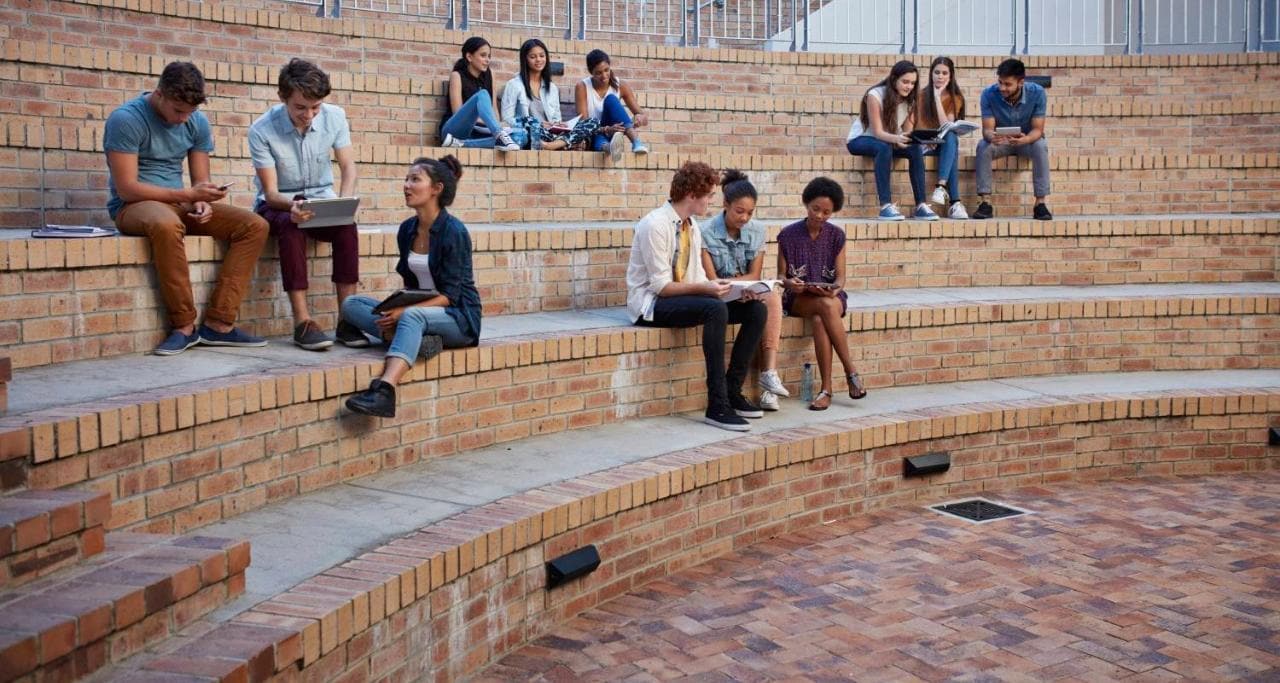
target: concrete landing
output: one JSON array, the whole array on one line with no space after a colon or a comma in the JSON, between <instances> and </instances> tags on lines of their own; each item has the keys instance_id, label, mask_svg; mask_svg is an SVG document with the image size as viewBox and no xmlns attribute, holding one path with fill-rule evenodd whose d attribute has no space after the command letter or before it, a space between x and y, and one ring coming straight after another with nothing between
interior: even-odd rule
<instances>
[{"instance_id":1,"label":"concrete landing","mask_svg":"<svg viewBox=\"0 0 1280 683\"><path fill-rule=\"evenodd\" d=\"M9 416L32 411L238 375L251 376L267 370L289 366L305 368L349 358L378 358L379 348L356 350L337 345L325 352L309 352L293 346L287 338L280 338L263 348L240 349L200 346L175 357L135 355L60 363L15 371L9 390ZM967 287L875 290L849 293L850 310L985 303L1007 303L1036 300L1069 301L1161 297L1280 296L1280 283L1225 283L1221 284L1187 284L1020 287ZM624 308L613 308L485 317L481 339L484 343L531 334L563 333L631 325Z\"/></svg>"},{"instance_id":2,"label":"concrete landing","mask_svg":"<svg viewBox=\"0 0 1280 683\"><path fill-rule=\"evenodd\" d=\"M704 425L698 413L611 423L596 428L533 437L426 462L352 481L277 503L201 529L209 535L251 539L253 555L244 596L215 613L223 620L327 568L417 529L475 506L541 486L668 453L732 439L740 435ZM1104 393L1185 389L1280 388L1280 370L1242 371L1095 374L925 385L872 391L866 399L857 402L838 394L830 410L813 413L796 399L783 399L782 410L752 422L754 434L840 420L950 405Z\"/></svg>"}]
</instances>

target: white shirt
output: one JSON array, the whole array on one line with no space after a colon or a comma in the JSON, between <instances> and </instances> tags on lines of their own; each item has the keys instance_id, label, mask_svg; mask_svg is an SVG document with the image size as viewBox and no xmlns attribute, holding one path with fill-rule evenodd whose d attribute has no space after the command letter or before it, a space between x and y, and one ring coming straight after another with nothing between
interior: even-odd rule
<instances>
[{"instance_id":1,"label":"white shirt","mask_svg":"<svg viewBox=\"0 0 1280 683\"><path fill-rule=\"evenodd\" d=\"M509 80L504 87L501 99L501 115L504 125L515 127L517 118L533 116L543 122L558 122L562 120L558 87L552 82L539 95L543 116L539 116L539 112L526 93L522 80L518 76Z\"/></svg>"},{"instance_id":2,"label":"white shirt","mask_svg":"<svg viewBox=\"0 0 1280 683\"><path fill-rule=\"evenodd\" d=\"M627 306L630 317L635 322L641 319L651 321L655 302L660 291L673 281L673 267L679 243L680 218L669 201L642 218L635 226L626 279L628 289ZM702 244L700 230L695 221L690 217L690 253L684 282L696 283L708 281L701 262Z\"/></svg>"},{"instance_id":3,"label":"white shirt","mask_svg":"<svg viewBox=\"0 0 1280 683\"><path fill-rule=\"evenodd\" d=\"M845 142L861 136L873 136L872 131L870 127L864 129L861 119L860 114L855 114L853 122ZM909 115L909 108L907 102L899 102L897 114L897 128L900 132ZM877 86L868 91L868 97L873 97L883 106L885 91L885 86Z\"/></svg>"},{"instance_id":4,"label":"white shirt","mask_svg":"<svg viewBox=\"0 0 1280 683\"><path fill-rule=\"evenodd\" d=\"M594 119L599 120L601 116L603 104L603 99L610 94L617 96L621 99L620 90L621 81L618 82L618 87L609 86L603 98L597 93L592 82L592 78L589 75L582 80L587 92L587 105L588 109L587 116Z\"/></svg>"},{"instance_id":5,"label":"white shirt","mask_svg":"<svg viewBox=\"0 0 1280 683\"><path fill-rule=\"evenodd\" d=\"M410 251L407 258L407 266L410 270L417 277L420 289L435 289L435 283L429 269L429 254L420 254Z\"/></svg>"}]
</instances>

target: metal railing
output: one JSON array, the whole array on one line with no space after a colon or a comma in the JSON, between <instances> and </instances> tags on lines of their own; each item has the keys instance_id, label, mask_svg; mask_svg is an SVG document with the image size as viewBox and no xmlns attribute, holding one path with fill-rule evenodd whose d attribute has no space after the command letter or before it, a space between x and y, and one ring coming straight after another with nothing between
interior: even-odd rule
<instances>
[{"instance_id":1,"label":"metal railing","mask_svg":"<svg viewBox=\"0 0 1280 683\"><path fill-rule=\"evenodd\" d=\"M443 19L447 28L467 29L474 24L497 25L556 31L569 38L583 39L599 35L629 35L672 44L754 46L769 50L887 52L1136 54L1151 53L1280 50L1280 0L897 0L714 0L283 0L317 8L317 15L338 17L343 9Z\"/></svg>"}]
</instances>

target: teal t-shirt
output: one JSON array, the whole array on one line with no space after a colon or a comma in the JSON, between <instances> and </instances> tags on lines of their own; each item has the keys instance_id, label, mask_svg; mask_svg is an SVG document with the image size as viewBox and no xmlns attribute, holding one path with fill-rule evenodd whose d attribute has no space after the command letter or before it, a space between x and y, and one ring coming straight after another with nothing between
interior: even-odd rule
<instances>
[{"instance_id":1,"label":"teal t-shirt","mask_svg":"<svg viewBox=\"0 0 1280 683\"><path fill-rule=\"evenodd\" d=\"M112 112L105 124L103 144L105 152L122 152L136 155L138 159L138 181L155 186L176 189L184 187L183 165L190 151L213 152L213 142L209 123L203 112L195 111L183 124L167 125L147 102L148 93L143 93ZM109 181L110 198L107 207L113 220L124 202L119 198L113 177Z\"/></svg>"}]
</instances>

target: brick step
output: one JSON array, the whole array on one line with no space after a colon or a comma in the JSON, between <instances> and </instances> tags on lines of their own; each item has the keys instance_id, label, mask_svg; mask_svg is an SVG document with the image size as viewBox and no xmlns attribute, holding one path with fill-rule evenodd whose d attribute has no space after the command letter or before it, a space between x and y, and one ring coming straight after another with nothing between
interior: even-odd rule
<instances>
[{"instance_id":1,"label":"brick step","mask_svg":"<svg viewBox=\"0 0 1280 683\"><path fill-rule=\"evenodd\" d=\"M179 533L285 498L384 469L535 435L698 409L706 398L699 331L632 327L623 310L604 310L489 318L481 347L451 350L413 368L399 389L398 417L386 421L348 414L342 400L367 383L383 362L378 350L333 349L321 355L278 343L262 349L194 350L175 360L151 356L90 361L20 372L19 379L43 387L76 386L77 396L0 420L0 432L15 442L12 461L32 487L90 486L113 493L112 528ZM974 379L1001 379L1076 372L1274 368L1280 361L1274 334L1280 315L1280 284L1140 286L1112 288L937 289L855 294L847 325L854 362L871 389ZM785 382L797 388L803 363L812 360L812 342L801 320L785 319L778 364Z\"/></svg>"},{"instance_id":2,"label":"brick step","mask_svg":"<svg viewBox=\"0 0 1280 683\"><path fill-rule=\"evenodd\" d=\"M0 593L0 681L68 680L83 677L111 662L120 661L179 630L243 592L246 568L249 563L249 543L242 541L204 536L168 536L115 532L106 535L106 549L102 554L20 587L9 587Z\"/></svg>"},{"instance_id":3,"label":"brick step","mask_svg":"<svg viewBox=\"0 0 1280 683\"><path fill-rule=\"evenodd\" d=\"M102 552L104 545L104 527L110 515L110 495L101 492L64 489L16 491L0 497L0 590L15 587Z\"/></svg>"},{"instance_id":4,"label":"brick step","mask_svg":"<svg viewBox=\"0 0 1280 683\"><path fill-rule=\"evenodd\" d=\"M452 211L466 222L494 222L635 220L668 197L672 172L691 157L675 147L641 156L628 155L616 165L597 152L531 152L503 153L481 149L447 149L418 146L364 145L355 147L359 168L360 221L371 223L398 223L407 215L399 187L407 166L415 157L455 154L467 169ZM1280 211L1280 202L1272 186L1280 160L1278 153L1210 154L1173 154L1154 152L1124 156L1051 154L1052 208L1056 215L1079 217L1153 213L1235 213ZM845 186L846 204L841 216L867 220L878 213L871 160L836 149L822 155L741 155L724 149L695 157L717 168L740 167L749 172L760 193L756 215L773 220L800 217L798 201L804 186L812 177L825 174ZM11 174L20 204L0 210L0 227L31 227L39 222L42 203L46 222L112 225L106 213L107 175L102 153L69 149L57 152L74 171L45 173L43 194L39 167L20 169ZM994 205L998 216L1029 217L1032 194L1031 162L1014 157L996 160ZM242 140L226 155L211 160L212 177L239 182L231 202L251 208L254 196L252 167ZM903 205L912 204L905 159L895 161L892 195ZM962 197L973 201L973 156L960 159ZM38 149L38 140L0 132L0 148ZM929 158L925 168L934 169L935 159Z\"/></svg>"},{"instance_id":5,"label":"brick step","mask_svg":"<svg viewBox=\"0 0 1280 683\"><path fill-rule=\"evenodd\" d=\"M1280 420L1280 371L1117 373L931 385L928 392L886 388L857 403L840 397L825 415L792 404L753 423L752 435L733 435L674 416L607 424L566 436L542 436L462 454L458 460L427 462L294 499L215 525L212 530L253 538L256 569L243 598L169 641L110 669L105 680L131 681L147 672L196 673L256 671L312 680L463 679L506 651L538 637L578 612L736 548L865 512L1030 486L1142 476L1204 475L1251 476L1280 469L1280 455L1266 447L1266 428ZM589 543L598 547L602 562L596 572L563 587L547 590L544 562ZM904 480L902 458L936 451L949 452L952 467L943 474ZM293 546L274 543L280 519L289 519ZM220 647L229 661L208 662Z\"/></svg>"},{"instance_id":6,"label":"brick step","mask_svg":"<svg viewBox=\"0 0 1280 683\"><path fill-rule=\"evenodd\" d=\"M1048 223L1023 219L889 223L852 220L839 222L847 232L846 285L850 291L927 287L1096 285L1275 281L1280 253L1280 214L1156 215L1056 220ZM46 365L56 359L86 359L149 351L167 332L167 320L157 296L148 247L143 238L119 237L91 240L36 240L23 231L0 231L0 273L7 295L0 304L0 352L12 353L15 367ZM617 307L625 303L625 273L635 221L568 224L471 224L474 272L486 316ZM291 334L291 318L281 286L274 244L269 245L256 270L241 310L240 324L259 335L280 336ZM396 251L394 226L367 226L360 239L362 291L386 292L400 287L400 277L393 272ZM329 245L312 242L309 308L323 326L331 330L336 320L329 271ZM223 250L210 238L196 237L186 240L197 302L206 301ZM776 243L766 245L765 276L775 273ZM766 221L770 243L787 221Z\"/></svg>"}]
</instances>

